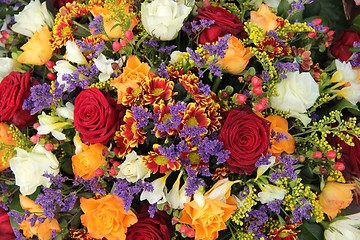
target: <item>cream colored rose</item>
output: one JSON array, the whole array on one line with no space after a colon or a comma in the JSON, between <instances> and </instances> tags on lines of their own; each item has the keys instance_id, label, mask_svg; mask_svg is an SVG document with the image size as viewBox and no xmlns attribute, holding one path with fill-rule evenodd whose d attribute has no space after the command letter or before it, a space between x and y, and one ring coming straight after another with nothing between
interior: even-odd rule
<instances>
[{"instance_id":1,"label":"cream colored rose","mask_svg":"<svg viewBox=\"0 0 360 240\"><path fill-rule=\"evenodd\" d=\"M359 231L360 223L360 213L344 216L344 219L340 219L335 221L332 221L329 226L324 232L324 236L326 240L351 239L357 240L360 239L360 229Z\"/></svg>"},{"instance_id":2,"label":"cream colored rose","mask_svg":"<svg viewBox=\"0 0 360 240\"><path fill-rule=\"evenodd\" d=\"M5 57L1 57L0 60L0 83L4 77L5 78L8 75L13 71L19 71L21 67L21 63L20 65L18 62L11 58Z\"/></svg>"},{"instance_id":3,"label":"cream colored rose","mask_svg":"<svg viewBox=\"0 0 360 240\"><path fill-rule=\"evenodd\" d=\"M172 40L176 38L179 31L183 25L184 20L191 12L192 8L187 6L183 4L179 4L172 0L155 0L150 3L146 1L141 5L141 20L146 31L151 35L161 40L166 41Z\"/></svg>"},{"instance_id":4,"label":"cream colored rose","mask_svg":"<svg viewBox=\"0 0 360 240\"><path fill-rule=\"evenodd\" d=\"M39 0L34 0L29 3L19 14L15 15L15 23L11 28L13 31L24 35L30 37L36 32L40 32L43 26L47 24L50 28L53 26L54 22L52 17L48 11L46 7L46 1L41 4Z\"/></svg>"},{"instance_id":5,"label":"cream colored rose","mask_svg":"<svg viewBox=\"0 0 360 240\"><path fill-rule=\"evenodd\" d=\"M125 160L120 166L119 172L118 173L117 178L120 178L125 179L130 182L135 182L139 180L140 179L144 179L150 176L150 172L149 171L145 166L142 161L141 156L138 156L135 151L132 151L131 153L127 155Z\"/></svg>"},{"instance_id":6,"label":"cream colored rose","mask_svg":"<svg viewBox=\"0 0 360 240\"><path fill-rule=\"evenodd\" d=\"M57 159L54 154L50 151L45 150L44 146L37 144L30 153L20 148L16 148L17 156L9 160L10 167L13 172L15 176L16 185L20 187L21 194L26 195L30 195L35 192L37 187L41 185L46 187L50 187L51 183L49 179L43 176L44 172L45 173L56 175L59 173L59 163Z\"/></svg>"},{"instance_id":7,"label":"cream colored rose","mask_svg":"<svg viewBox=\"0 0 360 240\"><path fill-rule=\"evenodd\" d=\"M319 87L309 72L300 73L297 71L295 72L289 72L286 74L286 78L276 85L277 89L276 90L279 96L274 96L270 98L271 107L286 112L290 112L291 116L295 117L300 119L304 125L309 124L311 120L306 113L307 109L311 107L320 95L319 91Z\"/></svg>"}]
</instances>

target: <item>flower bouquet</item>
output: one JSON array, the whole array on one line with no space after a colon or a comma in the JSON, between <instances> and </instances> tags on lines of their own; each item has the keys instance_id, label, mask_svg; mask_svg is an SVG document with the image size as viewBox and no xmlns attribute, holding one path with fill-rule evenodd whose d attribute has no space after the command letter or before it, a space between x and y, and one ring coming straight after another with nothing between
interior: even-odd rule
<instances>
[{"instance_id":1,"label":"flower bouquet","mask_svg":"<svg viewBox=\"0 0 360 240\"><path fill-rule=\"evenodd\" d=\"M1 2L0 115L0 239L99 239L118 240L153 239L260 239L357 239L360 234L360 215L347 207L359 198L360 166L358 104L360 94L359 69L360 40L356 1L322 0L251 0L225 1L163 0L141 1L119 0L51 0L47 2L6 0Z\"/></svg>"}]
</instances>

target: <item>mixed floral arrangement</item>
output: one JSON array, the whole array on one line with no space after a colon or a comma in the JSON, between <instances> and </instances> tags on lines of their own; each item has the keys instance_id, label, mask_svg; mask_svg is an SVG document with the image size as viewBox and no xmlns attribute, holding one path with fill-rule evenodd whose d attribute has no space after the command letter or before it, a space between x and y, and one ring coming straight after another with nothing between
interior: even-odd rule
<instances>
[{"instance_id":1,"label":"mixed floral arrangement","mask_svg":"<svg viewBox=\"0 0 360 240\"><path fill-rule=\"evenodd\" d=\"M359 239L360 213L350 214L348 208L360 195L360 135L358 102L360 95L360 38L358 34L360 20L339 0L240 0L236 1L152 0L147 1L113 0L78 0L30 1L2 0L0 4L1 27L0 90L0 239L106 239L111 240L154 239L260 239L288 240L301 239ZM359 1L347 1L356 8Z\"/></svg>"}]
</instances>

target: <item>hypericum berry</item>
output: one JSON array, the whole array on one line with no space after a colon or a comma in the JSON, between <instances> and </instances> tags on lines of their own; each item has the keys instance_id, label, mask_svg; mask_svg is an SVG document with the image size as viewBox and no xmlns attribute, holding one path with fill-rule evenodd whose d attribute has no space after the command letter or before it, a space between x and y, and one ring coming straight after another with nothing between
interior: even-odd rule
<instances>
[{"instance_id":1,"label":"hypericum berry","mask_svg":"<svg viewBox=\"0 0 360 240\"><path fill-rule=\"evenodd\" d=\"M117 161L113 161L112 165L113 163L113 166L120 166L121 164L121 162Z\"/></svg>"},{"instance_id":2,"label":"hypericum berry","mask_svg":"<svg viewBox=\"0 0 360 240\"><path fill-rule=\"evenodd\" d=\"M116 169L114 167L110 169L109 174L111 176L113 176L117 175Z\"/></svg>"},{"instance_id":3,"label":"hypericum berry","mask_svg":"<svg viewBox=\"0 0 360 240\"><path fill-rule=\"evenodd\" d=\"M188 228L185 233L186 233L187 237L192 238L195 236L195 233L193 229L192 228Z\"/></svg>"},{"instance_id":4,"label":"hypericum berry","mask_svg":"<svg viewBox=\"0 0 360 240\"><path fill-rule=\"evenodd\" d=\"M5 40L8 39L8 38L10 34L5 30L3 30L0 32L2 36Z\"/></svg>"},{"instance_id":5,"label":"hypericum berry","mask_svg":"<svg viewBox=\"0 0 360 240\"><path fill-rule=\"evenodd\" d=\"M104 174L104 170L100 168L97 168L95 172L95 176L100 177Z\"/></svg>"},{"instance_id":6,"label":"hypericum berry","mask_svg":"<svg viewBox=\"0 0 360 240\"><path fill-rule=\"evenodd\" d=\"M181 225L180 229L179 227L179 232L181 233L185 233L187 229L186 225Z\"/></svg>"},{"instance_id":7,"label":"hypericum berry","mask_svg":"<svg viewBox=\"0 0 360 240\"><path fill-rule=\"evenodd\" d=\"M266 109L264 105L260 103L257 103L255 107L256 110L259 111L259 112L264 110L265 109Z\"/></svg>"},{"instance_id":8,"label":"hypericum berry","mask_svg":"<svg viewBox=\"0 0 360 240\"><path fill-rule=\"evenodd\" d=\"M128 30L129 31L125 31L124 35L127 40L130 41L132 40L134 35L132 31Z\"/></svg>"},{"instance_id":9,"label":"hypericum berry","mask_svg":"<svg viewBox=\"0 0 360 240\"><path fill-rule=\"evenodd\" d=\"M267 97L263 97L260 101L260 103L264 105L265 109L268 107L268 101Z\"/></svg>"},{"instance_id":10,"label":"hypericum berry","mask_svg":"<svg viewBox=\"0 0 360 240\"><path fill-rule=\"evenodd\" d=\"M238 94L237 96L237 100L239 104L241 104L245 103L246 99L247 101L247 96L242 94Z\"/></svg>"},{"instance_id":11,"label":"hypericum berry","mask_svg":"<svg viewBox=\"0 0 360 240\"><path fill-rule=\"evenodd\" d=\"M47 74L47 78L52 81L54 81L56 79L56 75L54 73L50 72Z\"/></svg>"},{"instance_id":12,"label":"hypericum berry","mask_svg":"<svg viewBox=\"0 0 360 240\"><path fill-rule=\"evenodd\" d=\"M171 209L169 205L167 204L166 203L163 207L163 211L169 211Z\"/></svg>"},{"instance_id":13,"label":"hypericum berry","mask_svg":"<svg viewBox=\"0 0 360 240\"><path fill-rule=\"evenodd\" d=\"M106 149L103 149L102 152L102 156L107 156L109 153L110 152Z\"/></svg>"},{"instance_id":14,"label":"hypericum berry","mask_svg":"<svg viewBox=\"0 0 360 240\"><path fill-rule=\"evenodd\" d=\"M260 96L263 92L262 87L261 86L257 86L259 87L255 87L253 90L253 93L257 95L258 96Z\"/></svg>"},{"instance_id":15,"label":"hypericum berry","mask_svg":"<svg viewBox=\"0 0 360 240\"><path fill-rule=\"evenodd\" d=\"M33 127L36 131L37 129L40 125L40 124L41 123L37 122L33 124Z\"/></svg>"},{"instance_id":16,"label":"hypericum berry","mask_svg":"<svg viewBox=\"0 0 360 240\"><path fill-rule=\"evenodd\" d=\"M322 23L322 19L321 18L317 18L312 21L313 22L315 26L320 25Z\"/></svg>"},{"instance_id":17,"label":"hypericum berry","mask_svg":"<svg viewBox=\"0 0 360 240\"><path fill-rule=\"evenodd\" d=\"M227 99L229 97L230 93L229 92L224 90L224 91L221 92L222 98Z\"/></svg>"},{"instance_id":18,"label":"hypericum berry","mask_svg":"<svg viewBox=\"0 0 360 240\"><path fill-rule=\"evenodd\" d=\"M313 157L319 159L323 158L322 157L322 153L319 151L317 151L313 153Z\"/></svg>"},{"instance_id":19,"label":"hypericum berry","mask_svg":"<svg viewBox=\"0 0 360 240\"><path fill-rule=\"evenodd\" d=\"M34 143L38 143L39 141L39 137L37 135L33 135L30 139L30 141Z\"/></svg>"},{"instance_id":20,"label":"hypericum berry","mask_svg":"<svg viewBox=\"0 0 360 240\"><path fill-rule=\"evenodd\" d=\"M114 51L116 52L120 50L122 47L120 43L121 42L113 42L112 46Z\"/></svg>"},{"instance_id":21,"label":"hypericum berry","mask_svg":"<svg viewBox=\"0 0 360 240\"><path fill-rule=\"evenodd\" d=\"M331 150L327 152L326 156L331 159L335 159L336 157L336 152L333 150Z\"/></svg>"},{"instance_id":22,"label":"hypericum berry","mask_svg":"<svg viewBox=\"0 0 360 240\"><path fill-rule=\"evenodd\" d=\"M112 150L115 154L115 155L119 155L118 154L120 150L121 149L117 147L113 147Z\"/></svg>"},{"instance_id":23,"label":"hypericum berry","mask_svg":"<svg viewBox=\"0 0 360 240\"><path fill-rule=\"evenodd\" d=\"M323 174L327 174L328 172L328 171L325 167L321 167L320 169L320 173Z\"/></svg>"},{"instance_id":24,"label":"hypericum berry","mask_svg":"<svg viewBox=\"0 0 360 240\"><path fill-rule=\"evenodd\" d=\"M300 162L305 162L306 159L304 155L299 155L298 160Z\"/></svg>"},{"instance_id":25,"label":"hypericum berry","mask_svg":"<svg viewBox=\"0 0 360 240\"><path fill-rule=\"evenodd\" d=\"M53 149L54 145L51 143L47 143L48 144L45 144L44 148L46 149L44 150L51 151Z\"/></svg>"},{"instance_id":26,"label":"hypericum berry","mask_svg":"<svg viewBox=\"0 0 360 240\"><path fill-rule=\"evenodd\" d=\"M56 64L52 61L48 61L47 60L46 65L49 69L53 69L53 68L55 65Z\"/></svg>"},{"instance_id":27,"label":"hypericum berry","mask_svg":"<svg viewBox=\"0 0 360 240\"><path fill-rule=\"evenodd\" d=\"M6 40L5 38L0 38L0 42L3 44L5 44Z\"/></svg>"},{"instance_id":28,"label":"hypericum berry","mask_svg":"<svg viewBox=\"0 0 360 240\"><path fill-rule=\"evenodd\" d=\"M128 44L126 40L125 39L121 39L120 41L120 45L123 47L127 46Z\"/></svg>"},{"instance_id":29,"label":"hypericum berry","mask_svg":"<svg viewBox=\"0 0 360 240\"><path fill-rule=\"evenodd\" d=\"M341 171L345 170L345 166L344 163L340 162L336 162L335 166L335 170L340 171Z\"/></svg>"},{"instance_id":30,"label":"hypericum berry","mask_svg":"<svg viewBox=\"0 0 360 240\"><path fill-rule=\"evenodd\" d=\"M316 37L317 33L315 32L310 32L309 34L308 32L308 37L311 38L312 38Z\"/></svg>"},{"instance_id":31,"label":"hypericum berry","mask_svg":"<svg viewBox=\"0 0 360 240\"><path fill-rule=\"evenodd\" d=\"M251 82L254 87L258 87L261 86L262 81L259 77L255 76L253 78L252 76Z\"/></svg>"}]
</instances>

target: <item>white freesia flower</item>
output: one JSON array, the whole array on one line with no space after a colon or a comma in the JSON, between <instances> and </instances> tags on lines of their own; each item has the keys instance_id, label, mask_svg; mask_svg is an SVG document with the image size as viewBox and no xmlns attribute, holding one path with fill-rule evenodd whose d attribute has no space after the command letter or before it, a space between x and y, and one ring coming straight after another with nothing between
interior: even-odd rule
<instances>
[{"instance_id":1,"label":"white freesia flower","mask_svg":"<svg viewBox=\"0 0 360 240\"><path fill-rule=\"evenodd\" d=\"M271 96L270 101L271 107L286 112L290 112L290 116L292 116L300 119L305 126L309 124L311 120L306 113L307 109L311 107L320 95L319 91L319 87L309 72L298 73L300 72L298 71L294 72L289 72L286 74L286 78L276 85L279 96Z\"/></svg>"},{"instance_id":2,"label":"white freesia flower","mask_svg":"<svg viewBox=\"0 0 360 240\"><path fill-rule=\"evenodd\" d=\"M83 150L83 144L81 140L79 135L78 134L74 136L73 141L75 148L75 155L78 154L80 154Z\"/></svg>"},{"instance_id":3,"label":"white freesia flower","mask_svg":"<svg viewBox=\"0 0 360 240\"><path fill-rule=\"evenodd\" d=\"M177 51L173 51L170 56L170 63L173 64L177 61L181 59L182 59L182 57L185 52Z\"/></svg>"},{"instance_id":4,"label":"white freesia flower","mask_svg":"<svg viewBox=\"0 0 360 240\"><path fill-rule=\"evenodd\" d=\"M167 194L167 190L165 186L165 193L166 199L168 202L171 208L178 209L183 209L185 203L189 203L191 199L191 198L186 196L186 193L185 188L187 184L188 183L184 183L180 189L180 180L182 175L182 171L181 171L173 185L171 190Z\"/></svg>"},{"instance_id":5,"label":"white freesia flower","mask_svg":"<svg viewBox=\"0 0 360 240\"><path fill-rule=\"evenodd\" d=\"M278 187L274 185L268 184L270 185L264 185L262 188L262 192L259 193L258 196L261 203L264 204L272 201L277 199L278 200L283 200L287 192L285 189Z\"/></svg>"},{"instance_id":6,"label":"white freesia flower","mask_svg":"<svg viewBox=\"0 0 360 240\"><path fill-rule=\"evenodd\" d=\"M341 239L348 240L360 240L360 213L344 216L346 217L346 219L342 219L336 220L330 223L329 228L325 230L324 234L325 238L325 240L337 240Z\"/></svg>"},{"instance_id":7,"label":"white freesia flower","mask_svg":"<svg viewBox=\"0 0 360 240\"><path fill-rule=\"evenodd\" d=\"M5 57L0 57L0 83L4 77L5 78L8 75L13 71L19 71L21 67L21 63L20 65L18 62L11 58Z\"/></svg>"},{"instance_id":8,"label":"white freesia flower","mask_svg":"<svg viewBox=\"0 0 360 240\"><path fill-rule=\"evenodd\" d=\"M69 40L69 41L66 42L66 53L64 57L69 61L79 64L88 64L88 63L84 55L83 55L81 50L75 42Z\"/></svg>"},{"instance_id":9,"label":"white freesia flower","mask_svg":"<svg viewBox=\"0 0 360 240\"><path fill-rule=\"evenodd\" d=\"M255 179L255 181L261 176L271 167L275 164L276 158L273 156L272 156L269 158L270 164L266 165L260 165L257 169L257 175Z\"/></svg>"},{"instance_id":10,"label":"white freesia flower","mask_svg":"<svg viewBox=\"0 0 360 240\"><path fill-rule=\"evenodd\" d=\"M64 74L71 74L76 71L77 68L65 60L58 60L53 68L57 73L57 77L56 81L61 85L64 84L65 86L63 90L64 91L66 91L69 86L69 85L64 79L63 81ZM81 77L80 75L79 78Z\"/></svg>"},{"instance_id":11,"label":"white freesia flower","mask_svg":"<svg viewBox=\"0 0 360 240\"><path fill-rule=\"evenodd\" d=\"M57 115L60 117L66 118L71 120L72 122L74 119L74 106L71 102L67 102L65 105L65 107L58 107L56 110Z\"/></svg>"},{"instance_id":12,"label":"white freesia flower","mask_svg":"<svg viewBox=\"0 0 360 240\"><path fill-rule=\"evenodd\" d=\"M51 183L49 178L42 176L45 173L56 175L59 173L59 163L55 155L50 151L45 150L44 146L37 144L33 149L31 153L19 148L16 148L17 154L16 156L9 160L10 167L13 172L15 176L16 185L20 187L21 194L26 195L30 195L35 192L37 187L41 185L46 187L50 187Z\"/></svg>"},{"instance_id":13,"label":"white freesia flower","mask_svg":"<svg viewBox=\"0 0 360 240\"><path fill-rule=\"evenodd\" d=\"M126 179L128 182L132 182L133 183L139 180L140 179L144 179L150 176L150 172L145 166L142 161L142 160L141 156L138 156L136 152L132 151L131 153L127 155L125 161L120 165L119 170L117 177L118 178Z\"/></svg>"},{"instance_id":14,"label":"white freesia flower","mask_svg":"<svg viewBox=\"0 0 360 240\"><path fill-rule=\"evenodd\" d=\"M23 10L19 14L15 15L15 23L11 29L15 32L22 34L28 37L32 37L35 32L40 32L43 26L47 24L50 28L53 26L54 22L52 17L48 11L46 7L46 1L41 4L39 0L35 0L27 4Z\"/></svg>"},{"instance_id":15,"label":"white freesia flower","mask_svg":"<svg viewBox=\"0 0 360 240\"><path fill-rule=\"evenodd\" d=\"M205 199L216 199L223 202L226 202L227 198L229 198L232 185L238 182L240 182L240 180L234 181L229 181L228 177L223 179L216 182L215 185L204 195L205 197Z\"/></svg>"},{"instance_id":16,"label":"white freesia flower","mask_svg":"<svg viewBox=\"0 0 360 240\"><path fill-rule=\"evenodd\" d=\"M150 3L146 2L142 3L141 8L141 20L143 24L146 31L151 35L155 36L161 40L166 41L172 40L176 38L179 31L183 25L184 20L191 12L192 8L187 6L183 4L179 4L172 0L155 0Z\"/></svg>"},{"instance_id":17,"label":"white freesia flower","mask_svg":"<svg viewBox=\"0 0 360 240\"><path fill-rule=\"evenodd\" d=\"M112 73L114 73L113 64L117 64L120 69L125 61L126 57L124 56L120 59L116 61L115 61L111 59L106 59L106 57L102 54L101 54L96 58L95 57L94 62L96 66L101 73L99 74L99 78L100 82L104 82L108 80L111 76Z\"/></svg>"},{"instance_id":18,"label":"white freesia flower","mask_svg":"<svg viewBox=\"0 0 360 240\"><path fill-rule=\"evenodd\" d=\"M63 128L69 125L71 125L71 123L61 121L61 118L57 117L49 116L43 112L41 113L43 114L38 116L40 125L37 129L38 134L45 135L50 133L58 140L65 140L66 138L65 134L62 133Z\"/></svg>"},{"instance_id":19,"label":"white freesia flower","mask_svg":"<svg viewBox=\"0 0 360 240\"><path fill-rule=\"evenodd\" d=\"M155 190L151 192L149 191L143 191L140 196L140 201L147 200L150 204L154 204L155 203L160 204L166 201L165 191L165 185L167 178L169 175L170 174L166 174L166 175L162 177L157 179L152 182L151 183L154 189Z\"/></svg>"}]
</instances>

